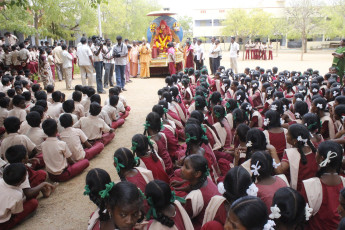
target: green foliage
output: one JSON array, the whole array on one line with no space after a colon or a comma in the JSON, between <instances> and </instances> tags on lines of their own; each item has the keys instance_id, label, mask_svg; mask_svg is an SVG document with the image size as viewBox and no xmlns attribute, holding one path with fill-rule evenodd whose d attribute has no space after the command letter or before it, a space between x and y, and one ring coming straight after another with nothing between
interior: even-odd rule
<instances>
[{"instance_id":1,"label":"green foliage","mask_svg":"<svg viewBox=\"0 0 345 230\"><path fill-rule=\"evenodd\" d=\"M183 42L186 41L187 38L192 38L193 34L193 21L192 17L186 16L178 16L176 19L180 24L183 30L184 36Z\"/></svg>"},{"instance_id":2,"label":"green foliage","mask_svg":"<svg viewBox=\"0 0 345 230\"><path fill-rule=\"evenodd\" d=\"M144 36L146 39L146 32L150 22L155 18L146 16L149 12L154 11L160 9L155 0L134 0L130 1L126 0L113 0L108 2L108 4L101 4L102 20L102 29L104 33L106 38L110 38L114 41L117 35L121 35L123 38L127 38L131 40L141 40Z\"/></svg>"},{"instance_id":3,"label":"green foliage","mask_svg":"<svg viewBox=\"0 0 345 230\"><path fill-rule=\"evenodd\" d=\"M11 7L5 7L5 8L1 10L0 17L0 29L13 30L27 34L32 34L34 31L32 24L32 18L29 12L24 10L19 6L15 5Z\"/></svg>"}]
</instances>

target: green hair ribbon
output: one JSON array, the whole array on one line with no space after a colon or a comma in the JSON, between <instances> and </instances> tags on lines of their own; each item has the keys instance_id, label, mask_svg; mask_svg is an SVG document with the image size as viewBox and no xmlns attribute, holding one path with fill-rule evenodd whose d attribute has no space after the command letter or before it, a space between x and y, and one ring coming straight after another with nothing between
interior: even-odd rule
<instances>
[{"instance_id":1,"label":"green hair ribbon","mask_svg":"<svg viewBox=\"0 0 345 230\"><path fill-rule=\"evenodd\" d=\"M225 117L227 114L226 110L224 110L225 114L224 113Z\"/></svg>"},{"instance_id":2,"label":"green hair ribbon","mask_svg":"<svg viewBox=\"0 0 345 230\"><path fill-rule=\"evenodd\" d=\"M116 169L118 174L121 170L121 168L125 168L126 167L122 164L118 162L118 158L116 157L114 157L114 162L116 165Z\"/></svg>"},{"instance_id":3,"label":"green hair ribbon","mask_svg":"<svg viewBox=\"0 0 345 230\"><path fill-rule=\"evenodd\" d=\"M210 170L206 165L207 168L205 174L205 175L207 178L210 174Z\"/></svg>"},{"instance_id":4,"label":"green hair ribbon","mask_svg":"<svg viewBox=\"0 0 345 230\"><path fill-rule=\"evenodd\" d=\"M208 96L208 94L206 93L204 93L204 97L207 98Z\"/></svg>"},{"instance_id":5,"label":"green hair ribbon","mask_svg":"<svg viewBox=\"0 0 345 230\"><path fill-rule=\"evenodd\" d=\"M140 158L138 157L134 157L134 160L136 164L138 164L140 160Z\"/></svg>"},{"instance_id":6,"label":"green hair ribbon","mask_svg":"<svg viewBox=\"0 0 345 230\"><path fill-rule=\"evenodd\" d=\"M236 114L233 114L233 121L236 121Z\"/></svg>"},{"instance_id":7,"label":"green hair ribbon","mask_svg":"<svg viewBox=\"0 0 345 230\"><path fill-rule=\"evenodd\" d=\"M168 113L168 109L163 107L164 114Z\"/></svg>"},{"instance_id":8,"label":"green hair ribbon","mask_svg":"<svg viewBox=\"0 0 345 230\"><path fill-rule=\"evenodd\" d=\"M99 195L102 196L100 197L104 199L104 198L109 196L109 193L115 184L114 182L110 182L110 183L105 185L106 188L103 190L99 192Z\"/></svg>"},{"instance_id":9,"label":"green hair ribbon","mask_svg":"<svg viewBox=\"0 0 345 230\"><path fill-rule=\"evenodd\" d=\"M226 105L225 103L226 108L230 108L231 105L227 102Z\"/></svg>"},{"instance_id":10,"label":"green hair ribbon","mask_svg":"<svg viewBox=\"0 0 345 230\"><path fill-rule=\"evenodd\" d=\"M145 124L144 125L146 131L150 126L150 125L147 120Z\"/></svg>"},{"instance_id":11,"label":"green hair ribbon","mask_svg":"<svg viewBox=\"0 0 345 230\"><path fill-rule=\"evenodd\" d=\"M146 196L145 195L140 188L138 188L139 192L142 197L142 198L146 200Z\"/></svg>"},{"instance_id":12,"label":"green hair ribbon","mask_svg":"<svg viewBox=\"0 0 345 230\"><path fill-rule=\"evenodd\" d=\"M136 151L138 144L137 142L133 141L132 140L132 145L131 149L132 151Z\"/></svg>"},{"instance_id":13,"label":"green hair ribbon","mask_svg":"<svg viewBox=\"0 0 345 230\"><path fill-rule=\"evenodd\" d=\"M152 146L153 144L153 142L151 140L151 136L148 136L148 141Z\"/></svg>"},{"instance_id":14,"label":"green hair ribbon","mask_svg":"<svg viewBox=\"0 0 345 230\"><path fill-rule=\"evenodd\" d=\"M199 107L197 106L199 106L199 102L197 101L195 101L195 106Z\"/></svg>"},{"instance_id":15,"label":"green hair ribbon","mask_svg":"<svg viewBox=\"0 0 345 230\"><path fill-rule=\"evenodd\" d=\"M205 134L207 131L206 126L205 128L202 124L201 127Z\"/></svg>"},{"instance_id":16,"label":"green hair ribbon","mask_svg":"<svg viewBox=\"0 0 345 230\"><path fill-rule=\"evenodd\" d=\"M186 203L186 200L180 197L176 196L175 191L171 191L171 197L170 202L173 203L174 203L175 200L177 200L181 203Z\"/></svg>"},{"instance_id":17,"label":"green hair ribbon","mask_svg":"<svg viewBox=\"0 0 345 230\"><path fill-rule=\"evenodd\" d=\"M84 189L86 190L84 192L83 195L89 195L91 191L90 190L89 185L85 185Z\"/></svg>"},{"instance_id":18,"label":"green hair ribbon","mask_svg":"<svg viewBox=\"0 0 345 230\"><path fill-rule=\"evenodd\" d=\"M307 126L308 129L310 129L314 126L318 126L316 125L319 123L315 122Z\"/></svg>"},{"instance_id":19,"label":"green hair ribbon","mask_svg":"<svg viewBox=\"0 0 345 230\"><path fill-rule=\"evenodd\" d=\"M149 220L151 216L154 216L152 217L157 218L157 213L155 208L153 204L152 197L150 197L146 199L150 207L146 215L146 219Z\"/></svg>"},{"instance_id":20,"label":"green hair ribbon","mask_svg":"<svg viewBox=\"0 0 345 230\"><path fill-rule=\"evenodd\" d=\"M164 128L164 125L162 121L160 125L161 130L164 130L165 126Z\"/></svg>"},{"instance_id":21,"label":"green hair ribbon","mask_svg":"<svg viewBox=\"0 0 345 230\"><path fill-rule=\"evenodd\" d=\"M223 100L222 96L219 100L222 102Z\"/></svg>"},{"instance_id":22,"label":"green hair ribbon","mask_svg":"<svg viewBox=\"0 0 345 230\"><path fill-rule=\"evenodd\" d=\"M208 139L206 135L202 135L201 139L207 141L208 141Z\"/></svg>"},{"instance_id":23,"label":"green hair ribbon","mask_svg":"<svg viewBox=\"0 0 345 230\"><path fill-rule=\"evenodd\" d=\"M215 112L215 116L218 118L222 117L220 116L222 115L218 112Z\"/></svg>"},{"instance_id":24,"label":"green hair ribbon","mask_svg":"<svg viewBox=\"0 0 345 230\"><path fill-rule=\"evenodd\" d=\"M190 134L188 133L186 133L186 137L187 137L185 141L187 142L185 143L188 143L192 140L197 140L197 137L195 136L190 136Z\"/></svg>"}]
</instances>

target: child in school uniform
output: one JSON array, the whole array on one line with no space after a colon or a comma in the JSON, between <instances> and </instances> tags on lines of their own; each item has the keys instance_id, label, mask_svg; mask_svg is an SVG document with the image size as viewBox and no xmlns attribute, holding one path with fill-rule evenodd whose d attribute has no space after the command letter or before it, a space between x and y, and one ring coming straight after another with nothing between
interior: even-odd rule
<instances>
[{"instance_id":1,"label":"child in school uniform","mask_svg":"<svg viewBox=\"0 0 345 230\"><path fill-rule=\"evenodd\" d=\"M102 109L98 116L100 118L110 127L112 126L112 121L108 114L105 110ZM101 98L99 94L96 94L92 95L90 99L91 103L95 102L99 104L100 106L101 104ZM90 112L86 113L89 114L89 113Z\"/></svg>"},{"instance_id":2,"label":"child in school uniform","mask_svg":"<svg viewBox=\"0 0 345 230\"><path fill-rule=\"evenodd\" d=\"M63 114L67 114L71 115L73 122L74 123L75 123L79 120L78 119L77 115L73 114L73 112L75 109L74 105L74 101L72 100L68 100L64 102L63 101L62 106L64 113L62 113L59 115L59 119ZM61 126L60 121L60 120L58 120L58 132L60 133L65 129Z\"/></svg>"},{"instance_id":3,"label":"child in school uniform","mask_svg":"<svg viewBox=\"0 0 345 230\"><path fill-rule=\"evenodd\" d=\"M34 105L32 102L31 97L31 93L28 91L24 92L23 91L22 95L25 99L25 112L26 110L27 114Z\"/></svg>"},{"instance_id":4,"label":"child in school uniform","mask_svg":"<svg viewBox=\"0 0 345 230\"><path fill-rule=\"evenodd\" d=\"M25 198L23 191L19 186L25 181L27 173L25 165L21 163L14 163L9 165L4 169L3 178L0 179L0 191L1 189L0 198L1 205L0 210L0 229L10 229L17 225L28 217L37 209L38 205L38 201L35 199L29 199Z\"/></svg>"},{"instance_id":5,"label":"child in school uniform","mask_svg":"<svg viewBox=\"0 0 345 230\"><path fill-rule=\"evenodd\" d=\"M5 154L6 150L10 147L14 145L24 145L27 151L30 158L36 155L37 151L37 149L35 145L26 135L18 134L18 131L20 127L20 120L16 117L11 117L5 118L4 124L6 131L8 135L2 142L0 148L0 153L3 159L6 159Z\"/></svg>"},{"instance_id":6,"label":"child in school uniform","mask_svg":"<svg viewBox=\"0 0 345 230\"><path fill-rule=\"evenodd\" d=\"M25 120L26 116L25 105L25 98L21 95L15 95L13 98L13 109L9 111L8 116L14 116L18 118L19 118L20 122L26 121Z\"/></svg>"},{"instance_id":7,"label":"child in school uniform","mask_svg":"<svg viewBox=\"0 0 345 230\"><path fill-rule=\"evenodd\" d=\"M54 102L52 104L48 105L48 109L47 114L53 119L58 120L59 117L62 112L63 114L62 102L61 104L62 98L62 93L59 91L54 91L52 94L52 98Z\"/></svg>"},{"instance_id":8,"label":"child in school uniform","mask_svg":"<svg viewBox=\"0 0 345 230\"><path fill-rule=\"evenodd\" d=\"M91 102L90 98L97 92L94 91L96 90L92 88L87 86L84 86L82 90L83 94L83 95L82 99L80 103L83 105L84 109L85 115L89 112Z\"/></svg>"},{"instance_id":9,"label":"child in school uniform","mask_svg":"<svg viewBox=\"0 0 345 230\"><path fill-rule=\"evenodd\" d=\"M57 138L57 122L53 119L48 119L43 122L42 127L45 133L48 137L42 144L42 149L43 157L50 180L61 182L66 181L76 176L89 166L89 162L86 158L77 162L72 160L72 154L65 142L61 141Z\"/></svg>"},{"instance_id":10,"label":"child in school uniform","mask_svg":"<svg viewBox=\"0 0 345 230\"><path fill-rule=\"evenodd\" d=\"M75 110L74 108L73 114L75 114L77 116L78 120L82 117L86 116L85 115L85 112L84 107L81 103L82 97L82 93L78 91L75 91L74 93L73 91L72 98L74 102L74 104Z\"/></svg>"},{"instance_id":11,"label":"child in school uniform","mask_svg":"<svg viewBox=\"0 0 345 230\"><path fill-rule=\"evenodd\" d=\"M48 103L53 104L54 102L52 96L53 91L54 93L54 88L56 88L52 85L48 85L46 89L47 93L47 102L50 102Z\"/></svg>"},{"instance_id":12,"label":"child in school uniform","mask_svg":"<svg viewBox=\"0 0 345 230\"><path fill-rule=\"evenodd\" d=\"M116 107L117 107L119 101L119 97L117 96L111 96L109 99L109 104L105 105L102 109L103 110L107 113L112 122L111 127L111 128L116 129L124 124L125 120L121 118L118 112Z\"/></svg>"},{"instance_id":13,"label":"child in school uniform","mask_svg":"<svg viewBox=\"0 0 345 230\"><path fill-rule=\"evenodd\" d=\"M6 131L4 127L4 121L8 116L8 108L10 100L6 97L2 97L1 99L0 97L0 135L3 135Z\"/></svg>"},{"instance_id":14,"label":"child in school uniform","mask_svg":"<svg viewBox=\"0 0 345 230\"><path fill-rule=\"evenodd\" d=\"M90 143L94 144L95 142L100 141L105 145L107 145L115 136L114 130L109 127L102 119L98 117L101 111L101 106L97 102L93 102L90 106L90 114L86 117L81 117L77 123L73 125L74 128L78 128L82 130L85 134L90 142Z\"/></svg>"},{"instance_id":15,"label":"child in school uniform","mask_svg":"<svg viewBox=\"0 0 345 230\"><path fill-rule=\"evenodd\" d=\"M90 160L100 153L104 149L104 145L100 142L95 143L93 146L87 141L87 138L83 131L80 129L73 128L73 119L71 115L66 113L60 116L59 120L61 125L64 129L60 134L61 141L65 141L70 150L72 154L71 159L77 162L83 159L87 159ZM85 149L82 147L85 146Z\"/></svg>"}]
</instances>

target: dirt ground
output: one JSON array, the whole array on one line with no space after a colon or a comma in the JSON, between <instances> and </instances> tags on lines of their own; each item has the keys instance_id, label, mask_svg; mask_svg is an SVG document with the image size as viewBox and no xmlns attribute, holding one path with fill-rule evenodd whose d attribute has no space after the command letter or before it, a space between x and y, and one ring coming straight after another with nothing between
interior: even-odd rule
<instances>
[{"instance_id":1,"label":"dirt ground","mask_svg":"<svg viewBox=\"0 0 345 230\"><path fill-rule=\"evenodd\" d=\"M164 78L153 78L149 79L132 79L133 83L128 84L126 87L128 91L123 93L132 109L124 125L116 131L116 135L114 140L109 145L105 147L104 151L90 162L90 166L80 175L65 183L61 183L53 194L48 199L39 198L39 206L35 215L21 224L15 229L69 229L86 229L88 220L90 215L96 208L89 198L83 195L85 183L85 177L88 171L94 168L101 168L107 171L111 176L114 181L118 180L116 171L112 164L112 156L116 149L122 147L131 148L131 139L133 135L143 132L143 126L146 115L151 112L152 106L156 104L158 99L157 94L158 89L164 86ZM260 66L266 69L276 66L281 70L298 70L303 71L310 67L319 70L321 74L326 73L331 64L332 59L331 50L325 51L311 52L305 55L305 61L299 61L300 55L298 51L281 51L278 58L274 56L274 61L242 61L242 53L238 63L240 73L246 67L254 68ZM73 91L66 91L64 82L56 82L56 90L61 90L68 96ZM228 57L228 53L223 53L223 59L220 64L227 68L231 65ZM82 83L78 74L72 84L74 85ZM102 94L102 103L108 95Z\"/></svg>"}]
</instances>

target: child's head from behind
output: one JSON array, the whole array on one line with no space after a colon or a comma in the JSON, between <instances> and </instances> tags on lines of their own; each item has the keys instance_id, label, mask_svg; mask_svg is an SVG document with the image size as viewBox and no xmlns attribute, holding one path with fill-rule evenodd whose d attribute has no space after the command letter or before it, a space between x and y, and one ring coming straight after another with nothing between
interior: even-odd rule
<instances>
[{"instance_id":1,"label":"child's head from behind","mask_svg":"<svg viewBox=\"0 0 345 230\"><path fill-rule=\"evenodd\" d=\"M26 119L28 123L31 127L39 127L41 123L41 116L39 112L35 111L33 111L29 112L26 116Z\"/></svg>"},{"instance_id":2,"label":"child's head from behind","mask_svg":"<svg viewBox=\"0 0 345 230\"><path fill-rule=\"evenodd\" d=\"M73 91L72 97L73 101L78 102L80 102L82 99L82 93L79 91L75 91L74 93Z\"/></svg>"},{"instance_id":3,"label":"child's head from behind","mask_svg":"<svg viewBox=\"0 0 345 230\"><path fill-rule=\"evenodd\" d=\"M54 102L61 102L62 96L61 92L59 91L54 91L52 94L52 98Z\"/></svg>"},{"instance_id":4,"label":"child's head from behind","mask_svg":"<svg viewBox=\"0 0 345 230\"><path fill-rule=\"evenodd\" d=\"M254 153L253 153L251 157L251 165L255 165L259 167L258 172L259 175L252 175L253 181L255 184L256 179L264 179L270 177L272 174L274 169L273 166L272 162L273 162L272 158L269 154L264 151L258 151Z\"/></svg>"},{"instance_id":5,"label":"child's head from behind","mask_svg":"<svg viewBox=\"0 0 345 230\"><path fill-rule=\"evenodd\" d=\"M316 158L316 160L319 166L319 171L317 172L317 176L320 177L325 173L339 173L341 168L342 162L343 151L341 145L335 142L331 141L325 141L321 143L320 143L318 147Z\"/></svg>"},{"instance_id":6,"label":"child's head from behind","mask_svg":"<svg viewBox=\"0 0 345 230\"><path fill-rule=\"evenodd\" d=\"M98 116L100 113L102 109L102 108L99 103L95 102L92 102L90 105L90 109L89 111L92 116Z\"/></svg>"},{"instance_id":7,"label":"child's head from behind","mask_svg":"<svg viewBox=\"0 0 345 230\"><path fill-rule=\"evenodd\" d=\"M138 166L140 162L136 159L135 158L133 154L129 149L125 148L120 148L116 150L114 154L114 166L116 169L118 173L120 178L124 181L125 180L123 172L126 171L133 169L133 168Z\"/></svg>"},{"instance_id":8,"label":"child's head from behind","mask_svg":"<svg viewBox=\"0 0 345 230\"><path fill-rule=\"evenodd\" d=\"M4 120L4 126L6 130L7 133L15 133L19 130L21 122L20 124L20 122L19 118L12 116L8 117Z\"/></svg>"},{"instance_id":9,"label":"child's head from behind","mask_svg":"<svg viewBox=\"0 0 345 230\"><path fill-rule=\"evenodd\" d=\"M43 122L42 126L44 133L49 137L55 137L57 133L57 122L53 119L47 119Z\"/></svg>"},{"instance_id":10,"label":"child's head from behind","mask_svg":"<svg viewBox=\"0 0 345 230\"><path fill-rule=\"evenodd\" d=\"M114 96L110 96L109 99L109 104L114 107L116 107L118 103L119 99L119 97L115 95Z\"/></svg>"},{"instance_id":11,"label":"child's head from behind","mask_svg":"<svg viewBox=\"0 0 345 230\"><path fill-rule=\"evenodd\" d=\"M24 109L25 107L25 98L21 95L15 95L13 98L13 105L19 108Z\"/></svg>"},{"instance_id":12,"label":"child's head from behind","mask_svg":"<svg viewBox=\"0 0 345 230\"><path fill-rule=\"evenodd\" d=\"M65 113L73 113L74 109L75 111L74 101L72 100L68 100L64 102L63 101L62 107Z\"/></svg>"},{"instance_id":13,"label":"child's head from behind","mask_svg":"<svg viewBox=\"0 0 345 230\"><path fill-rule=\"evenodd\" d=\"M263 229L264 225L268 222L268 215L267 208L264 202L260 198L251 196L246 196L237 200L231 205L227 220L225 224L225 228L231 226L229 227L236 225L235 229Z\"/></svg>"},{"instance_id":14,"label":"child's head from behind","mask_svg":"<svg viewBox=\"0 0 345 230\"><path fill-rule=\"evenodd\" d=\"M22 163L14 163L5 167L4 171L3 172L3 180L4 180L6 184L13 186L18 186L24 182L26 178L27 170L24 164Z\"/></svg>"},{"instance_id":15,"label":"child's head from behind","mask_svg":"<svg viewBox=\"0 0 345 230\"><path fill-rule=\"evenodd\" d=\"M229 203L233 203L236 200L247 195L247 191L248 187L252 184L252 180L250 175L247 170L242 167L238 166L235 166L235 167L229 170L225 177L224 182L224 187L225 191L223 195L227 200Z\"/></svg>"},{"instance_id":16,"label":"child's head from behind","mask_svg":"<svg viewBox=\"0 0 345 230\"><path fill-rule=\"evenodd\" d=\"M10 101L11 100L7 97L4 97L0 98L0 107L3 108L8 108Z\"/></svg>"},{"instance_id":17,"label":"child's head from behind","mask_svg":"<svg viewBox=\"0 0 345 230\"><path fill-rule=\"evenodd\" d=\"M91 104L93 102L98 102L96 103L101 104L101 98L99 94L95 94L91 96L90 99Z\"/></svg>"},{"instance_id":18,"label":"child's head from behind","mask_svg":"<svg viewBox=\"0 0 345 230\"><path fill-rule=\"evenodd\" d=\"M71 127L73 124L73 119L71 115L67 113L66 113L62 115L61 115L59 119L61 126L65 128Z\"/></svg>"},{"instance_id":19,"label":"child's head from behind","mask_svg":"<svg viewBox=\"0 0 345 230\"><path fill-rule=\"evenodd\" d=\"M277 190L274 195L272 202L272 207L277 206L280 210L280 217L274 219L278 227L284 226L288 229L303 229L306 219L305 213L306 203L303 197L300 193L293 189L289 187L285 187Z\"/></svg>"},{"instance_id":20,"label":"child's head from behind","mask_svg":"<svg viewBox=\"0 0 345 230\"><path fill-rule=\"evenodd\" d=\"M54 91L54 86L50 84L51 85L47 85L46 89L47 93L53 93Z\"/></svg>"},{"instance_id":21,"label":"child's head from behind","mask_svg":"<svg viewBox=\"0 0 345 230\"><path fill-rule=\"evenodd\" d=\"M106 205L109 213L112 218L112 222L116 225L116 229L133 229L136 223L143 219L143 215L141 210L143 205L143 198L138 189L136 185L126 181L115 184L109 192L109 196L106 200Z\"/></svg>"},{"instance_id":22,"label":"child's head from behind","mask_svg":"<svg viewBox=\"0 0 345 230\"><path fill-rule=\"evenodd\" d=\"M14 145L10 147L6 150L5 157L6 155L6 159L10 164L17 163L26 163L26 162L28 158L27 152L26 148L22 145Z\"/></svg>"}]
</instances>

